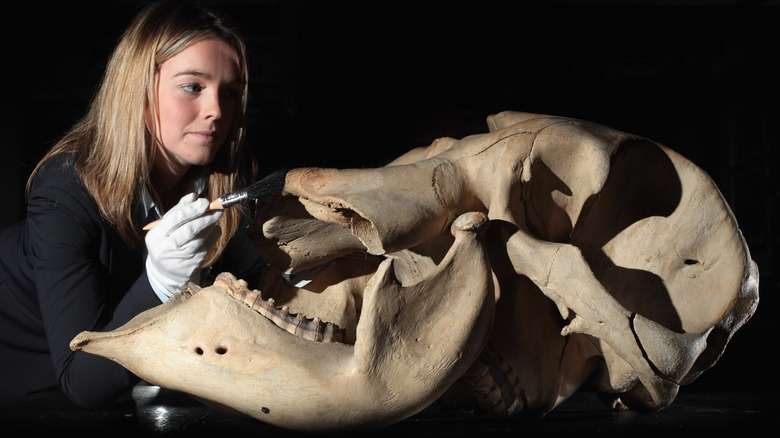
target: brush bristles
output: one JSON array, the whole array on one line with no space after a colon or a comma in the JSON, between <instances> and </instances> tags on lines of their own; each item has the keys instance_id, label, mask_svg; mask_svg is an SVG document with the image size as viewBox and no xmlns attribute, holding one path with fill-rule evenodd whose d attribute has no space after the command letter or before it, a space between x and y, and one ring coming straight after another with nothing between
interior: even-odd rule
<instances>
[{"instance_id":1,"label":"brush bristles","mask_svg":"<svg viewBox=\"0 0 780 438\"><path fill-rule=\"evenodd\" d=\"M265 195L281 192L284 187L286 175L287 171L277 171L272 173L260 180L252 184L245 189L249 199L256 199Z\"/></svg>"}]
</instances>

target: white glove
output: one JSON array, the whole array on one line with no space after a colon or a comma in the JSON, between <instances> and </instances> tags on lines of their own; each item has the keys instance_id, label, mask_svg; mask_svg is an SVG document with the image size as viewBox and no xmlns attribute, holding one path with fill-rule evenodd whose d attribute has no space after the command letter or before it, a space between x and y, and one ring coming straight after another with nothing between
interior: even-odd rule
<instances>
[{"instance_id":1,"label":"white glove","mask_svg":"<svg viewBox=\"0 0 780 438\"><path fill-rule=\"evenodd\" d=\"M206 255L220 235L220 229L214 225L222 215L221 210L208 211L209 203L204 197L196 199L196 195L192 193L182 197L178 204L165 214L158 224L146 234L145 240L148 253L146 264L147 275L153 288L162 301L166 301L172 295L185 289L190 281L197 283L200 279L200 266Z\"/></svg>"}]
</instances>

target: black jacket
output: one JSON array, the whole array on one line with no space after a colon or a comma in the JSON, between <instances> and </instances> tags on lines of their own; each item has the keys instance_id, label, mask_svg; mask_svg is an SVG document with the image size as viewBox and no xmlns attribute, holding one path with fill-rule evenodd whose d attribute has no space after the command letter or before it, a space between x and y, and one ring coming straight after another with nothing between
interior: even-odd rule
<instances>
[{"instance_id":1,"label":"black jacket","mask_svg":"<svg viewBox=\"0 0 780 438\"><path fill-rule=\"evenodd\" d=\"M129 250L112 226L102 219L97 207L83 185L66 154L50 161L38 176L28 198L27 215L24 221L0 231L0 374L0 403L52 388L61 388L72 401L82 406L95 407L115 399L131 388L139 379L114 362L91 354L71 351L68 344L80 331L107 331L118 327L139 313L161 303L152 289L144 270L144 254ZM247 237L243 226L230 243L221 261L213 269L219 272L229 271L253 284L260 274L264 264Z\"/></svg>"}]
</instances>

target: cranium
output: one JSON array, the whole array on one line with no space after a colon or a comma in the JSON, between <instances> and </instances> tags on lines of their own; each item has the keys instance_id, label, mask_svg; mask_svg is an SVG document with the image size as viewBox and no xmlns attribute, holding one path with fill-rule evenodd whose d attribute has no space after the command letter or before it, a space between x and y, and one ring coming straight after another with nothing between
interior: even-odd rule
<instances>
[{"instance_id":1,"label":"cranium","mask_svg":"<svg viewBox=\"0 0 780 438\"><path fill-rule=\"evenodd\" d=\"M282 427L303 430L378 428L408 417L437 401L443 406L506 415L524 411L547 413L585 385L598 391L611 406L657 411L671 404L679 389L716 363L734 332L751 317L758 303L758 272L730 209L709 177L684 157L652 141L584 121L526 113L506 112L488 118L489 132L457 140L445 138L406 153L385 167L374 169L295 168L286 175L285 194L258 202L256 221L249 229L257 248L272 264L258 293L227 273L209 288L181 294L110 333L81 333L71 347L111 358L152 383L183 391Z\"/></svg>"}]
</instances>

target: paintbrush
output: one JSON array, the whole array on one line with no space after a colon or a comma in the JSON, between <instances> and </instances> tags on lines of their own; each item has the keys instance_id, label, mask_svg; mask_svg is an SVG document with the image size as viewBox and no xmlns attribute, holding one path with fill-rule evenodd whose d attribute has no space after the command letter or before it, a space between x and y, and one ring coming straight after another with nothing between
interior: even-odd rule
<instances>
[{"instance_id":1,"label":"paintbrush","mask_svg":"<svg viewBox=\"0 0 780 438\"><path fill-rule=\"evenodd\" d=\"M254 200L266 195L279 192L283 189L285 183L286 171L277 171L268 175L260 180L241 190L223 196L211 202L209 206L209 210L214 210L223 209L234 205L246 200ZM152 229L162 219L157 219L142 228L146 231Z\"/></svg>"}]
</instances>

